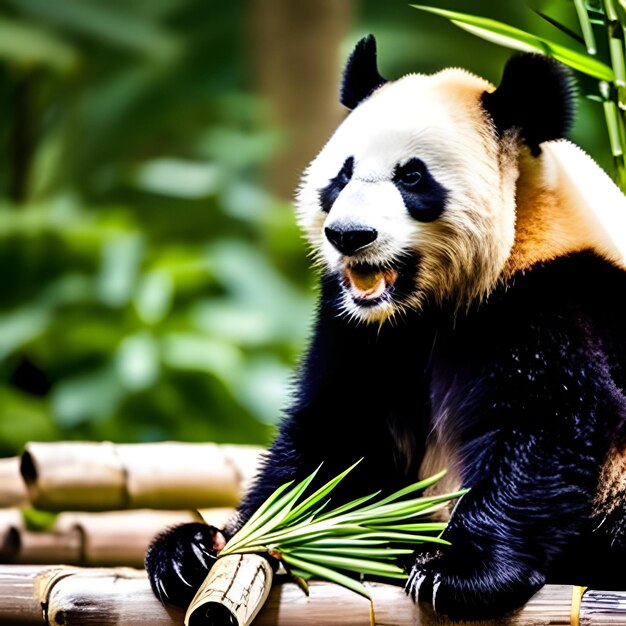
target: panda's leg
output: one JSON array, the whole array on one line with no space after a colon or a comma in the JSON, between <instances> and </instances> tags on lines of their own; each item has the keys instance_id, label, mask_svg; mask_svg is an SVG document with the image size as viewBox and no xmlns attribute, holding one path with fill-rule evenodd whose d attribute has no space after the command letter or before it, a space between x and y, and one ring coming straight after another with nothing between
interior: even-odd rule
<instances>
[{"instance_id":1,"label":"panda's leg","mask_svg":"<svg viewBox=\"0 0 626 626\"><path fill-rule=\"evenodd\" d=\"M545 582L550 563L578 536L589 517L594 468L593 460L582 452L584 445L571 446L562 441L561 433L531 433L518 431L503 435L496 444L488 466L482 469L482 476L459 501L443 536L451 543L442 552L417 557L407 584L407 592L415 599L432 603L435 611L455 619L487 619L500 616L524 604Z\"/></svg>"}]
</instances>

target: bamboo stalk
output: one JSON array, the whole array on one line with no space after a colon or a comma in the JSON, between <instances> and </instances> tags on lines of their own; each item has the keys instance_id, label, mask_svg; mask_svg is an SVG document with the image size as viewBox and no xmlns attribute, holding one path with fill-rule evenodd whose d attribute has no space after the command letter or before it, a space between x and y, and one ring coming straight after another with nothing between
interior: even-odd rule
<instances>
[{"instance_id":1,"label":"bamboo stalk","mask_svg":"<svg viewBox=\"0 0 626 626\"><path fill-rule=\"evenodd\" d=\"M83 563L83 554L82 550L83 540L80 531L76 528L67 530L63 532L33 531L22 528L12 528L7 535L5 541L5 551L6 560L12 563L35 564L55 564L62 563L71 565Z\"/></svg>"},{"instance_id":2,"label":"bamboo stalk","mask_svg":"<svg viewBox=\"0 0 626 626\"><path fill-rule=\"evenodd\" d=\"M52 529L48 531L28 531L17 524L6 530L0 557L5 562L19 564L56 564L110 567L118 566L143 567L145 554L150 543L158 533L171 526L202 520L198 513L191 511L132 510L97 513L63 513L58 516ZM221 528L233 509L220 509L204 511L212 523Z\"/></svg>"},{"instance_id":3,"label":"bamboo stalk","mask_svg":"<svg viewBox=\"0 0 626 626\"><path fill-rule=\"evenodd\" d=\"M218 623L223 623L232 626L250 626L267 599L271 589L273 577L272 567L267 559L257 554L231 554L218 559L190 604L184 619L185 626L208 626Z\"/></svg>"},{"instance_id":4,"label":"bamboo stalk","mask_svg":"<svg viewBox=\"0 0 626 626\"><path fill-rule=\"evenodd\" d=\"M55 511L68 510L99 511L130 508L185 509L236 505L254 472L261 449L254 446L245 446L168 442L152 444L124 444L81 442L35 443L26 444L21 463L21 470L31 502L38 508Z\"/></svg>"},{"instance_id":5,"label":"bamboo stalk","mask_svg":"<svg viewBox=\"0 0 626 626\"><path fill-rule=\"evenodd\" d=\"M181 626L183 613L175 609L165 609L153 596L144 572L127 568L103 569L86 569L66 567L13 566L0 566L0 623L16 625L23 624L52 625L65 624L69 626L123 624L127 626ZM264 607L254 622L255 626L364 626L370 625L370 605L366 599L334 584L314 581L310 585L310 596L306 596L294 583L275 584ZM532 598L525 607L501 620L474 622L486 626L567 626L571 625L572 587L568 585L547 585ZM443 618L434 616L428 606L413 603L400 587L376 583L365 583L374 603L375 624L390 626L445 626L454 624ZM626 624L626 592L588 590L583 597L580 610L580 623L589 626L616 626Z\"/></svg>"},{"instance_id":6,"label":"bamboo stalk","mask_svg":"<svg viewBox=\"0 0 626 626\"><path fill-rule=\"evenodd\" d=\"M27 502L28 496L26 486L20 472L20 461L19 457L12 457L10 458L4 458L0 459L0 508L15 506Z\"/></svg>"},{"instance_id":7,"label":"bamboo stalk","mask_svg":"<svg viewBox=\"0 0 626 626\"><path fill-rule=\"evenodd\" d=\"M12 509L0 509L0 562L10 562L14 555L12 546L9 541L9 536L16 528L20 529L23 525L22 516L20 510L14 508Z\"/></svg>"}]
</instances>

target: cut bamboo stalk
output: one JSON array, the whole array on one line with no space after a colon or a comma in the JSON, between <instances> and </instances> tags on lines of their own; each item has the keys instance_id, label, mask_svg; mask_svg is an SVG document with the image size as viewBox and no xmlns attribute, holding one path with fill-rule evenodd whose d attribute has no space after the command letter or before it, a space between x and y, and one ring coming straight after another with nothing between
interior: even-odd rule
<instances>
[{"instance_id":1,"label":"cut bamboo stalk","mask_svg":"<svg viewBox=\"0 0 626 626\"><path fill-rule=\"evenodd\" d=\"M232 626L250 626L267 599L271 589L273 578L273 570L268 560L257 554L233 554L219 558L213 566L191 603L186 613L184 622L185 626L208 626L221 623Z\"/></svg>"},{"instance_id":2,"label":"cut bamboo stalk","mask_svg":"<svg viewBox=\"0 0 626 626\"><path fill-rule=\"evenodd\" d=\"M80 564L91 566L118 566L143 567L146 550L156 535L168 527L189 522L200 521L200 517L193 512L179 511L158 511L142 510L89 513L61 514L55 525L58 530L74 530L80 534L82 541L82 551ZM68 563L68 561L60 560L56 562Z\"/></svg>"},{"instance_id":3,"label":"cut bamboo stalk","mask_svg":"<svg viewBox=\"0 0 626 626\"><path fill-rule=\"evenodd\" d=\"M15 506L22 504L28 501L28 493L23 479L20 472L20 457L12 457L10 458L4 458L0 459L0 508Z\"/></svg>"},{"instance_id":4,"label":"cut bamboo stalk","mask_svg":"<svg viewBox=\"0 0 626 626\"><path fill-rule=\"evenodd\" d=\"M181 626L183 613L175 609L166 609L154 598L144 572L127 568L103 569L88 569L61 567L14 566L0 566L0 624L66 625L70 626L120 624L127 626ZM310 595L306 596L294 583L275 584L264 607L257 616L253 626L368 626L370 622L370 604L365 598L331 583L312 581L310 585ZM568 585L548 585L541 590L520 610L503 619L472 623L493 626L567 626L571 625L572 587ZM428 606L416 605L406 595L401 587L376 583L364 583L373 598L376 624L390 626L445 626L455 624L443 618L434 616ZM580 623L589 626L616 626L626 624L626 593L589 590L583 596L580 611Z\"/></svg>"},{"instance_id":5,"label":"cut bamboo stalk","mask_svg":"<svg viewBox=\"0 0 626 626\"><path fill-rule=\"evenodd\" d=\"M13 532L17 528L22 528L23 521L20 509L12 508L14 509L0 509L0 562L11 562L12 548L8 543L9 534Z\"/></svg>"},{"instance_id":6,"label":"cut bamboo stalk","mask_svg":"<svg viewBox=\"0 0 626 626\"><path fill-rule=\"evenodd\" d=\"M24 564L55 564L95 566L105 567L124 566L141 568L149 545L156 535L167 528L179 524L202 521L200 515L192 511L133 510L96 513L61 513L49 531L28 531L17 524L6 531L0 554L1 560L7 563ZM205 511L210 521L221 528L233 510L220 508Z\"/></svg>"},{"instance_id":7,"label":"cut bamboo stalk","mask_svg":"<svg viewBox=\"0 0 626 626\"><path fill-rule=\"evenodd\" d=\"M7 562L26 564L56 564L61 563L71 565L83 563L83 538L78 528L67 530L63 532L37 531L32 531L21 528L12 528L7 535L5 542L5 553Z\"/></svg>"},{"instance_id":8,"label":"cut bamboo stalk","mask_svg":"<svg viewBox=\"0 0 626 626\"><path fill-rule=\"evenodd\" d=\"M73 442L39 443L34 442L26 445L21 462L21 470L31 502L38 508L52 511L71 510L99 511L131 508L192 509L219 506L235 506L239 501L245 487L254 472L261 448L254 446L245 446L168 442L152 444L115 444L108 442Z\"/></svg>"}]
</instances>

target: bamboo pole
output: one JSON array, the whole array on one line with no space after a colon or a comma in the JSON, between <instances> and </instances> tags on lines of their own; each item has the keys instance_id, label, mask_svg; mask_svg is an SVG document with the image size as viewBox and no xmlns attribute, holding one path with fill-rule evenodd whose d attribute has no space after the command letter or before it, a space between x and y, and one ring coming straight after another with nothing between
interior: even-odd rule
<instances>
[{"instance_id":1,"label":"bamboo pole","mask_svg":"<svg viewBox=\"0 0 626 626\"><path fill-rule=\"evenodd\" d=\"M256 554L233 554L219 558L214 565L190 604L184 619L184 626L201 626L222 623L234 626L250 626L267 599L272 587L273 571L268 559Z\"/></svg>"},{"instance_id":2,"label":"bamboo pole","mask_svg":"<svg viewBox=\"0 0 626 626\"><path fill-rule=\"evenodd\" d=\"M143 567L145 554L150 543L158 533L169 527L184 523L202 521L200 515L192 511L131 510L96 513L61 513L50 530L33 532L25 529L16 524L6 531L0 553L0 560L7 563L22 564L56 564L110 567L118 566ZM234 510L227 508L221 508L204 511L211 523L221 528Z\"/></svg>"},{"instance_id":3,"label":"bamboo pole","mask_svg":"<svg viewBox=\"0 0 626 626\"><path fill-rule=\"evenodd\" d=\"M15 506L25 503L28 499L28 495L25 483L20 473L20 461L19 457L13 457L9 458L4 458L0 459L0 508Z\"/></svg>"},{"instance_id":4,"label":"bamboo pole","mask_svg":"<svg viewBox=\"0 0 626 626\"><path fill-rule=\"evenodd\" d=\"M0 562L10 562L12 556L14 556L12 545L9 541L9 535L17 528L21 528L23 525L22 515L19 509L14 508L10 509L0 509Z\"/></svg>"},{"instance_id":5,"label":"bamboo pole","mask_svg":"<svg viewBox=\"0 0 626 626\"><path fill-rule=\"evenodd\" d=\"M114 444L110 442L72 442L40 443L34 442L26 445L21 462L21 470L32 504L38 508L52 511L71 510L100 511L133 508L185 509L236 505L255 471L261 448L254 446L246 446L169 442L150 444Z\"/></svg>"},{"instance_id":6,"label":"bamboo pole","mask_svg":"<svg viewBox=\"0 0 626 626\"><path fill-rule=\"evenodd\" d=\"M184 618L181 610L163 608L153 596L144 572L127 568L106 569L26 566L0 566L0 623L16 625L25 624L55 626L62 623L68 626L123 624L127 626L180 626ZM275 584L266 603L254 622L254 626L370 626L370 604L365 598L331 583L312 581L310 585L310 595L306 596L294 583ZM570 585L546 585L524 607L503 619L472 623L488 626L570 626L573 589ZM375 624L389 626L450 626L454 623L434 615L429 607L413 603L401 587L376 583L365 583L373 599ZM589 626L618 626L626 623L626 592L587 590L580 605L580 623Z\"/></svg>"}]
</instances>

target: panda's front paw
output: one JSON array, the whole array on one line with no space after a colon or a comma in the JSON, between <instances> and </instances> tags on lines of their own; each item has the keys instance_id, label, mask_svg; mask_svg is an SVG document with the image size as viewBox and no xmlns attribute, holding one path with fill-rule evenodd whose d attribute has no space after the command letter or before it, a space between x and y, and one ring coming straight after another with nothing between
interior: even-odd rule
<instances>
[{"instance_id":1,"label":"panda's front paw","mask_svg":"<svg viewBox=\"0 0 626 626\"><path fill-rule=\"evenodd\" d=\"M454 620L492 619L501 617L507 613L520 607L537 591L545 584L545 575L519 561L482 560L455 558L455 554L438 552L418 556L407 581L406 590L413 600L430 603L437 614L445 615Z\"/></svg>"},{"instance_id":2,"label":"panda's front paw","mask_svg":"<svg viewBox=\"0 0 626 626\"><path fill-rule=\"evenodd\" d=\"M225 540L223 533L217 528L201 523L188 523L173 528L157 536L153 541L146 555L145 565L153 592L162 603L186 608L203 582L216 559L217 552L224 546Z\"/></svg>"}]
</instances>

